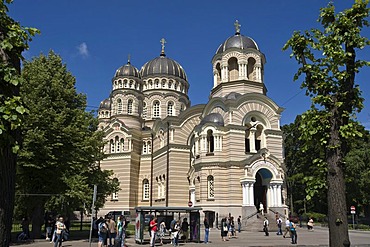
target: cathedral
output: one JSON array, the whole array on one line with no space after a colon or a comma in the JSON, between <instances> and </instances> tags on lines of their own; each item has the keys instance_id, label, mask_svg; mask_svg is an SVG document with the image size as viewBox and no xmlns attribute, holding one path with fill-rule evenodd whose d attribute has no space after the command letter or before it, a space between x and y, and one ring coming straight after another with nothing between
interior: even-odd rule
<instances>
[{"instance_id":1,"label":"cathedral","mask_svg":"<svg viewBox=\"0 0 370 247\"><path fill-rule=\"evenodd\" d=\"M112 89L109 97L101 102L98 112L99 128L104 132L106 144L104 150L107 156L101 163L102 169L114 170L114 179L119 181L121 189L110 197L101 211L126 210L134 215L135 207L150 206L196 206L202 208L202 214L208 218L212 227L216 218L225 217L229 214L247 219L257 211L262 203L266 213L280 213L286 215L284 180L283 134L280 128L280 119L283 109L267 96L267 89L264 83L264 67L267 60L254 39L240 34L240 24L235 22L235 34L228 38L217 48L212 60L212 70L205 73L213 73L213 84L208 103L192 106L188 94L190 83L183 67L165 53L165 40L161 39L162 47L160 55L144 64L139 70L129 62L117 69L112 80Z\"/></svg>"}]
</instances>

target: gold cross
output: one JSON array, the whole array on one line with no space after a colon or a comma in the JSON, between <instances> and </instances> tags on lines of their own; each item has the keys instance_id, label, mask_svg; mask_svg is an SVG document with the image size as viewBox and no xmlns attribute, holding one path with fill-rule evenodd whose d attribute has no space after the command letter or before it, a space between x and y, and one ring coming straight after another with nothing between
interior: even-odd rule
<instances>
[{"instance_id":1,"label":"gold cross","mask_svg":"<svg viewBox=\"0 0 370 247\"><path fill-rule=\"evenodd\" d=\"M234 24L236 32L236 33L240 33L240 29L241 25L239 23L237 19Z\"/></svg>"},{"instance_id":2,"label":"gold cross","mask_svg":"<svg viewBox=\"0 0 370 247\"><path fill-rule=\"evenodd\" d=\"M164 50L166 41L163 37L160 41L161 45L162 45L162 49L161 53L164 54Z\"/></svg>"}]
</instances>

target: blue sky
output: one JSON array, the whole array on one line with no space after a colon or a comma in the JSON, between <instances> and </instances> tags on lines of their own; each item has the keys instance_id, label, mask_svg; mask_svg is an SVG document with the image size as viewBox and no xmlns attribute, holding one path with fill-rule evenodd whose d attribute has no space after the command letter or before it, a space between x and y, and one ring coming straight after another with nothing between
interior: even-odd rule
<instances>
[{"instance_id":1,"label":"blue sky","mask_svg":"<svg viewBox=\"0 0 370 247\"><path fill-rule=\"evenodd\" d=\"M87 95L89 110L99 106L100 102L109 96L111 89L111 80L117 68L127 63L127 55L131 54L131 63L139 69L146 62L158 56L161 50L160 38L166 38L166 55L180 63L186 71L190 85L189 96L193 105L207 102L213 83L211 60L219 45L236 32L233 24L237 19L241 25L241 33L254 39L266 57L265 74L265 83L268 90L267 95L286 110L282 113L281 124L292 123L296 116L309 108L310 100L300 88L300 81L293 82L293 77L298 67L296 61L289 57L290 51L282 52L282 47L291 36L294 30L305 30L318 26L319 8L327 6L328 0L262 0L258 1L242 0L228 1L212 0L190 0L182 1L170 0L144 1L108 0L104 1L90 0L17 0L9 6L9 15L25 26L38 28L41 32L30 44L30 49L24 55L28 60L42 53L46 54L52 49L62 57L68 68L77 80L76 86L78 91ZM365 107L357 118L370 130L370 68L364 68L356 78L365 99ZM354 1L348 0L334 1L337 11L341 11L351 6ZM370 48L359 52L358 58L370 60ZM363 32L364 36L370 37L370 28Z\"/></svg>"}]
</instances>

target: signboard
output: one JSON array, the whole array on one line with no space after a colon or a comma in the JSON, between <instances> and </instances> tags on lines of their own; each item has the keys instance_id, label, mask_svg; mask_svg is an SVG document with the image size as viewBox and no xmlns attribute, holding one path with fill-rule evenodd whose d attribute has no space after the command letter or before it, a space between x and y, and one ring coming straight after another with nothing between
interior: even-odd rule
<instances>
[{"instance_id":1,"label":"signboard","mask_svg":"<svg viewBox=\"0 0 370 247\"><path fill-rule=\"evenodd\" d=\"M351 206L350 211L351 209L351 214L355 214L356 213L355 210L355 206Z\"/></svg>"},{"instance_id":2,"label":"signboard","mask_svg":"<svg viewBox=\"0 0 370 247\"><path fill-rule=\"evenodd\" d=\"M192 207L193 205L192 201L189 201L188 204L189 207Z\"/></svg>"}]
</instances>

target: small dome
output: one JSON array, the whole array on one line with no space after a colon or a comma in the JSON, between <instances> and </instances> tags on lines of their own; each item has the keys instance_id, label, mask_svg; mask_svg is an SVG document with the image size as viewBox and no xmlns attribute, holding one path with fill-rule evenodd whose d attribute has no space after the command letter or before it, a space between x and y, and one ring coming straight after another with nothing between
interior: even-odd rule
<instances>
[{"instance_id":1,"label":"small dome","mask_svg":"<svg viewBox=\"0 0 370 247\"><path fill-rule=\"evenodd\" d=\"M229 49L234 48L236 48L244 50L249 48L253 48L254 49L259 50L257 43L251 38L249 37L244 36L239 33L236 33L235 35L228 38L225 42L221 44L217 50L216 54L219 54L224 52Z\"/></svg>"},{"instance_id":2,"label":"small dome","mask_svg":"<svg viewBox=\"0 0 370 247\"><path fill-rule=\"evenodd\" d=\"M225 96L225 99L234 100L241 96L241 94L236 92L232 92L228 94Z\"/></svg>"},{"instance_id":3,"label":"small dome","mask_svg":"<svg viewBox=\"0 0 370 247\"><path fill-rule=\"evenodd\" d=\"M110 110L111 106L111 102L109 98L104 100L100 103L99 110L107 109Z\"/></svg>"},{"instance_id":4,"label":"small dome","mask_svg":"<svg viewBox=\"0 0 370 247\"><path fill-rule=\"evenodd\" d=\"M140 71L142 78L155 75L166 75L178 77L186 81L187 81L187 77L185 72L181 65L174 60L166 57L162 53L161 56L154 59L144 64Z\"/></svg>"},{"instance_id":5,"label":"small dome","mask_svg":"<svg viewBox=\"0 0 370 247\"><path fill-rule=\"evenodd\" d=\"M118 68L115 74L115 77L121 77L130 76L140 78L140 74L138 69L136 67L132 66L130 62L128 61L129 62L125 65Z\"/></svg>"},{"instance_id":6,"label":"small dome","mask_svg":"<svg viewBox=\"0 0 370 247\"><path fill-rule=\"evenodd\" d=\"M219 113L210 113L202 119L200 125L203 125L207 123L212 123L220 126L224 126L224 120L221 114Z\"/></svg>"}]
</instances>

